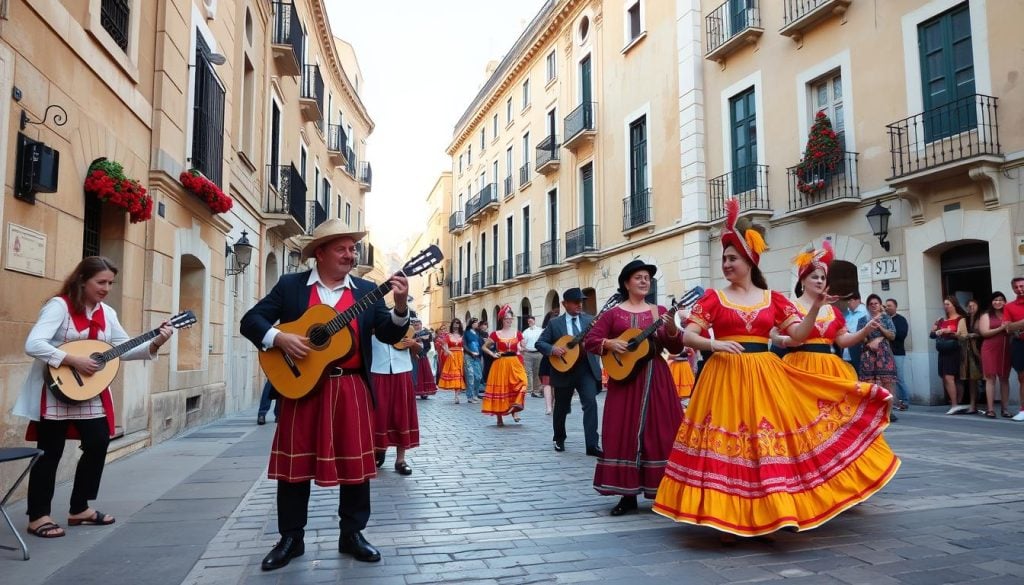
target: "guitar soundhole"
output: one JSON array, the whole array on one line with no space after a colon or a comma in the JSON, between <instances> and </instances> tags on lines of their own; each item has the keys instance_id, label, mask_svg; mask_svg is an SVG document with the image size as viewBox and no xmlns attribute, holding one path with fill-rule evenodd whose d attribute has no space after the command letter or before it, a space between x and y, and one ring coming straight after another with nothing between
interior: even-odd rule
<instances>
[{"instance_id":1,"label":"guitar soundhole","mask_svg":"<svg viewBox=\"0 0 1024 585\"><path fill-rule=\"evenodd\" d=\"M308 337L311 344L315 347L324 347L330 340L330 335L325 326L319 325L311 328L309 331Z\"/></svg>"},{"instance_id":2,"label":"guitar soundhole","mask_svg":"<svg viewBox=\"0 0 1024 585\"><path fill-rule=\"evenodd\" d=\"M102 354L97 352L90 355L90 359L91 359L95 362L101 366L105 365L105 360Z\"/></svg>"}]
</instances>

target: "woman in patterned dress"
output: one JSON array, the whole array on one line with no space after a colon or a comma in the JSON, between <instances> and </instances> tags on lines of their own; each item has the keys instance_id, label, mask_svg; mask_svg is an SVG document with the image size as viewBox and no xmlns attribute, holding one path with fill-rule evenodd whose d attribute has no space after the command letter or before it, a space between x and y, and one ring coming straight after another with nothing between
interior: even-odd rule
<instances>
[{"instance_id":1,"label":"woman in patterned dress","mask_svg":"<svg viewBox=\"0 0 1024 585\"><path fill-rule=\"evenodd\" d=\"M466 386L464 371L463 338L463 327L460 319L456 318L450 322L448 333L441 340L442 344L440 348L444 357L439 380L437 385L440 389L453 391L456 405L459 401L459 393L465 390Z\"/></svg>"},{"instance_id":2,"label":"woman in patterned dress","mask_svg":"<svg viewBox=\"0 0 1024 585\"><path fill-rule=\"evenodd\" d=\"M866 327L870 320L878 320L878 326L869 332L864 339L860 362L859 380L866 382L870 382L886 388L894 388L897 381L895 358L889 343L895 338L895 326L890 316L884 312L881 298L876 294L872 294L867 297L866 305L869 315L860 319L857 327Z\"/></svg>"},{"instance_id":3,"label":"woman in patterned dress","mask_svg":"<svg viewBox=\"0 0 1024 585\"><path fill-rule=\"evenodd\" d=\"M490 332L481 350L495 358L487 376L486 387L481 410L484 414L496 416L498 426L504 426L503 416L511 415L515 422L520 423L519 414L524 408L526 390L528 382L521 352L523 335L516 330L511 306L506 304L498 313L497 320L501 324L500 329Z\"/></svg>"},{"instance_id":4,"label":"woman in patterned dress","mask_svg":"<svg viewBox=\"0 0 1024 585\"><path fill-rule=\"evenodd\" d=\"M789 525L799 530L815 528L881 489L899 468L899 461L883 439L892 398L888 391L878 386L803 371L790 366L768 350L769 333L773 325L798 344L811 336L820 308L836 299L826 292L814 300L802 320L795 306L781 294L770 291L757 265L765 244L759 232L737 224L738 202L734 199L727 201L727 218L722 237L722 269L729 286L708 292L693 309L683 337L688 346L715 351L703 371L679 430L654 506L655 512L680 522L710 526L726 533L722 541L729 542L734 535L759 536ZM699 334L712 325L717 339L710 341Z\"/></svg>"},{"instance_id":5,"label":"woman in patterned dress","mask_svg":"<svg viewBox=\"0 0 1024 585\"><path fill-rule=\"evenodd\" d=\"M661 480L676 431L682 418L682 409L669 367L659 356L663 350L677 354L684 349L680 332L667 308L645 302L658 267L635 259L624 266L618 278L621 303L605 312L598 318L584 340L584 350L603 356L627 354L627 342L617 338L628 329L645 328L659 318L664 324L647 340L653 344L656 357L639 363L636 373L622 382L609 378L602 420L603 455L598 458L594 479L594 488L600 495L619 495L621 500L611 509L611 515L616 516L638 511L638 495L653 499Z\"/></svg>"}]
</instances>

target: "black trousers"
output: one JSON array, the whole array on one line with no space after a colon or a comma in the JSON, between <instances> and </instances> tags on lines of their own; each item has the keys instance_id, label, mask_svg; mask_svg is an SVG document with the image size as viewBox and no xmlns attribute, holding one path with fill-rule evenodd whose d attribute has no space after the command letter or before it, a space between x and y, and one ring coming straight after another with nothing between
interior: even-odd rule
<instances>
[{"instance_id":1,"label":"black trousers","mask_svg":"<svg viewBox=\"0 0 1024 585\"><path fill-rule=\"evenodd\" d=\"M311 487L310 481L292 483L278 480L277 499L279 532L282 537L291 536L301 539L304 537L304 528L307 522L308 506ZM371 513L369 480L360 484L340 486L338 512L340 519L339 525L342 536L363 530L366 526Z\"/></svg>"},{"instance_id":2,"label":"black trousers","mask_svg":"<svg viewBox=\"0 0 1024 585\"><path fill-rule=\"evenodd\" d=\"M568 386L554 385L554 404L552 417L554 441L564 441L567 435L565 425L566 417L571 411L571 403L573 392L578 392L583 411L583 421L586 449L599 449L597 394L600 388L600 382L584 369L587 365L582 362L570 373L575 380L575 384Z\"/></svg>"},{"instance_id":3,"label":"black trousers","mask_svg":"<svg viewBox=\"0 0 1024 585\"><path fill-rule=\"evenodd\" d=\"M31 521L50 514L57 469L65 447L67 430L71 426L75 427L81 439L82 455L77 465L69 507L70 514L77 514L89 509L89 501L97 497L110 439L106 417L82 420L40 420L37 424L37 447L44 451L30 472L27 499L27 512Z\"/></svg>"}]
</instances>

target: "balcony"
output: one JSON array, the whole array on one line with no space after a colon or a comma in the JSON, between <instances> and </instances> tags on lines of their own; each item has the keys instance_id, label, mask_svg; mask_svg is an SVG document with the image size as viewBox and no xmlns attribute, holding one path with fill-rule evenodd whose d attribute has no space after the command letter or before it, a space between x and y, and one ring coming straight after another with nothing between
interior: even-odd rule
<instances>
[{"instance_id":1,"label":"balcony","mask_svg":"<svg viewBox=\"0 0 1024 585\"><path fill-rule=\"evenodd\" d=\"M286 76L298 76L302 73L303 37L302 28L295 5L291 2L272 1L274 16L274 24L272 42L272 53L274 62L279 73Z\"/></svg>"},{"instance_id":2,"label":"balcony","mask_svg":"<svg viewBox=\"0 0 1024 585\"><path fill-rule=\"evenodd\" d=\"M732 172L708 180L710 203L710 221L716 221L724 219L726 211L725 206L726 199L734 196L739 200L741 213L749 212L770 216L773 212L771 206L767 184L768 166L755 164L742 167Z\"/></svg>"},{"instance_id":3,"label":"balcony","mask_svg":"<svg viewBox=\"0 0 1024 585\"><path fill-rule=\"evenodd\" d=\"M652 223L651 188L646 188L626 196L623 200L623 226L622 231L625 233L630 233L649 226Z\"/></svg>"},{"instance_id":4,"label":"balcony","mask_svg":"<svg viewBox=\"0 0 1024 585\"><path fill-rule=\"evenodd\" d=\"M502 261L502 278L503 284L514 280L515 276L514 267L514 262L512 258L509 258Z\"/></svg>"},{"instance_id":5,"label":"balcony","mask_svg":"<svg viewBox=\"0 0 1024 585\"><path fill-rule=\"evenodd\" d=\"M515 258L515 276L518 278L528 278L531 272L530 259L530 251L525 251L525 252L517 254Z\"/></svg>"},{"instance_id":6,"label":"balcony","mask_svg":"<svg viewBox=\"0 0 1024 585\"><path fill-rule=\"evenodd\" d=\"M461 286L461 291L460 291L462 295L467 295L471 294L472 290L470 283L471 280L468 276L462 279Z\"/></svg>"},{"instance_id":7,"label":"balcony","mask_svg":"<svg viewBox=\"0 0 1024 585\"><path fill-rule=\"evenodd\" d=\"M599 254L599 249L597 240L598 226L593 224L587 224L572 230L566 233L566 253L565 258L567 262L578 262L596 259Z\"/></svg>"},{"instance_id":8,"label":"balcony","mask_svg":"<svg viewBox=\"0 0 1024 585\"><path fill-rule=\"evenodd\" d=\"M304 122L313 122L319 125L323 120L324 83L318 65L308 65L303 66L299 104Z\"/></svg>"},{"instance_id":9,"label":"balcony","mask_svg":"<svg viewBox=\"0 0 1024 585\"><path fill-rule=\"evenodd\" d=\"M595 116L596 102L585 102L572 111L564 120L563 126L564 130L563 135L565 139L562 146L573 153L583 146L592 143L596 134Z\"/></svg>"},{"instance_id":10,"label":"balcony","mask_svg":"<svg viewBox=\"0 0 1024 585\"><path fill-rule=\"evenodd\" d=\"M472 281L472 291L480 291L483 287L483 272L481 271L473 274L471 279Z\"/></svg>"},{"instance_id":11,"label":"balcony","mask_svg":"<svg viewBox=\"0 0 1024 585\"><path fill-rule=\"evenodd\" d=\"M374 266L374 246L370 243L364 240L356 243L357 253L357 261L355 266L352 271L357 276L361 277L373 270Z\"/></svg>"},{"instance_id":12,"label":"balcony","mask_svg":"<svg viewBox=\"0 0 1024 585\"><path fill-rule=\"evenodd\" d=\"M266 188L266 194L263 211L267 216L267 228L283 239L305 233L306 229L306 187L301 176L293 165L267 165L266 170L267 177Z\"/></svg>"},{"instance_id":13,"label":"balcony","mask_svg":"<svg viewBox=\"0 0 1024 585\"><path fill-rule=\"evenodd\" d=\"M332 124L327 126L326 145L330 161L337 167L342 167L347 164L346 153L347 136L343 128L339 125Z\"/></svg>"},{"instance_id":14,"label":"balcony","mask_svg":"<svg viewBox=\"0 0 1024 585\"><path fill-rule=\"evenodd\" d=\"M519 172L519 190L521 191L530 185L532 180L532 176L530 168L530 163L528 162L520 167Z\"/></svg>"},{"instance_id":15,"label":"balcony","mask_svg":"<svg viewBox=\"0 0 1024 585\"><path fill-rule=\"evenodd\" d=\"M490 183L485 185L478 194L480 198L479 203L478 213L485 214L498 209L499 203L497 193L497 185L494 183Z\"/></svg>"},{"instance_id":16,"label":"balcony","mask_svg":"<svg viewBox=\"0 0 1024 585\"><path fill-rule=\"evenodd\" d=\"M454 298L459 297L463 295L463 283L461 279L452 279L451 283L450 298Z\"/></svg>"},{"instance_id":17,"label":"balcony","mask_svg":"<svg viewBox=\"0 0 1024 585\"><path fill-rule=\"evenodd\" d=\"M123 51L127 51L129 40L130 12L131 8L128 0L102 0L100 11L100 19L101 25L114 41Z\"/></svg>"},{"instance_id":18,"label":"balcony","mask_svg":"<svg viewBox=\"0 0 1024 585\"><path fill-rule=\"evenodd\" d=\"M506 200L512 197L514 193L514 182L513 177L510 173L504 180L504 190L503 195Z\"/></svg>"},{"instance_id":19,"label":"balcony","mask_svg":"<svg viewBox=\"0 0 1024 585\"><path fill-rule=\"evenodd\" d=\"M485 286L490 287L499 286L499 283L497 279L497 265L487 266L485 273Z\"/></svg>"},{"instance_id":20,"label":"balcony","mask_svg":"<svg viewBox=\"0 0 1024 585\"><path fill-rule=\"evenodd\" d=\"M361 161L359 164L359 169L358 180L361 192L365 192L370 191L372 187L372 167L368 161Z\"/></svg>"},{"instance_id":21,"label":"balcony","mask_svg":"<svg viewBox=\"0 0 1024 585\"><path fill-rule=\"evenodd\" d=\"M466 226L464 211L460 210L452 213L449 217L449 231L453 234L458 234L465 230Z\"/></svg>"},{"instance_id":22,"label":"balcony","mask_svg":"<svg viewBox=\"0 0 1024 585\"><path fill-rule=\"evenodd\" d=\"M844 152L840 163L831 168L824 164L812 165L808 167L795 166L787 168L787 178L789 197L789 214L794 215L860 203L860 193L858 179L858 152Z\"/></svg>"},{"instance_id":23,"label":"balcony","mask_svg":"<svg viewBox=\"0 0 1024 585\"><path fill-rule=\"evenodd\" d=\"M557 171L560 165L559 154L560 150L560 146L557 135L550 135L538 144L536 148L536 168L537 172L545 175Z\"/></svg>"},{"instance_id":24,"label":"balcony","mask_svg":"<svg viewBox=\"0 0 1024 585\"><path fill-rule=\"evenodd\" d=\"M465 216L467 223L476 223L480 221L481 217L478 213L480 206L480 195L478 194L469 199L465 205Z\"/></svg>"},{"instance_id":25,"label":"balcony","mask_svg":"<svg viewBox=\"0 0 1024 585\"><path fill-rule=\"evenodd\" d=\"M541 245L539 270L546 271L558 266L559 262L558 254L560 241L557 238L543 242Z\"/></svg>"},{"instance_id":26,"label":"balcony","mask_svg":"<svg viewBox=\"0 0 1024 585\"><path fill-rule=\"evenodd\" d=\"M311 234L313 230L327 219L327 212L323 205L318 201L308 201L306 235Z\"/></svg>"},{"instance_id":27,"label":"balcony","mask_svg":"<svg viewBox=\"0 0 1024 585\"><path fill-rule=\"evenodd\" d=\"M759 0L728 0L705 18L707 50L705 58L723 65L727 56L757 42L764 32L760 22Z\"/></svg>"},{"instance_id":28,"label":"balcony","mask_svg":"<svg viewBox=\"0 0 1024 585\"><path fill-rule=\"evenodd\" d=\"M806 32L825 20L833 16L843 16L853 0L784 0L784 26L778 31L781 35L791 37L796 43L801 43Z\"/></svg>"},{"instance_id":29,"label":"balcony","mask_svg":"<svg viewBox=\"0 0 1024 585\"><path fill-rule=\"evenodd\" d=\"M345 171L354 179L356 178L356 156L354 150L350 146L346 145L344 151L346 162L344 166Z\"/></svg>"}]
</instances>

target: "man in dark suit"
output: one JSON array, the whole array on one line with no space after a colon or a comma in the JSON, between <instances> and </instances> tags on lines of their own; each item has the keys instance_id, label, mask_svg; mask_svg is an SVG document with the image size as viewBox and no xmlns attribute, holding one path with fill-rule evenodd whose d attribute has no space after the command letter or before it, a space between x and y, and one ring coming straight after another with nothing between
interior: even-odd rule
<instances>
[{"instance_id":1,"label":"man in dark suit","mask_svg":"<svg viewBox=\"0 0 1024 585\"><path fill-rule=\"evenodd\" d=\"M408 327L407 280L402 274L391 277L395 308L391 310L379 299L347 325L353 332L353 352L328 367L315 390L298 399L280 398L281 417L276 430L270 459L269 478L277 480L278 527L281 539L262 561L262 570L273 570L287 565L292 558L304 555L304 529L307 519L311 479L321 486L340 486L339 501L340 530L339 551L366 563L380 561L380 553L361 535L370 517L370 479L376 475L371 421L374 399L367 372L372 362L370 335L389 345L400 341ZM240 332L260 349L275 347L299 361L312 351L307 337L280 331L274 324L297 321L312 304L327 304L342 312L375 289L374 283L349 275L358 258L356 244L366 233L352 232L339 218L325 221L312 232L312 239L302 250L301 259L316 258L315 269L284 275L269 293L242 317Z\"/></svg>"},{"instance_id":2,"label":"man in dark suit","mask_svg":"<svg viewBox=\"0 0 1024 585\"><path fill-rule=\"evenodd\" d=\"M579 358L568 372L563 373L554 368L550 369L550 380L554 390L553 427L553 446L557 452L565 451L564 443L566 436L565 423L566 417L571 411L571 399L574 391L578 392L583 410L583 422L587 455L599 457L603 455L599 446L597 402L596 397L601 385L601 367L597 356L583 350L581 339ZM551 319L534 345L543 355L559 357L565 354L565 349L554 345L559 338L568 335L575 335L585 330L595 317L582 312L582 301L586 298L579 288L570 288L563 293L564 314Z\"/></svg>"}]
</instances>

